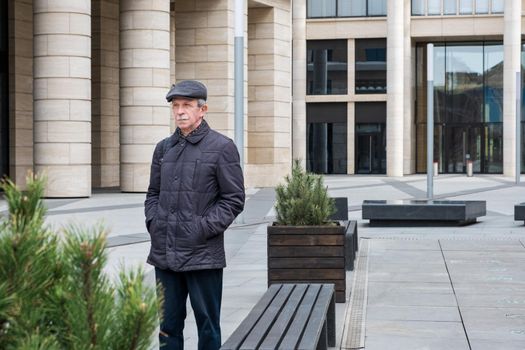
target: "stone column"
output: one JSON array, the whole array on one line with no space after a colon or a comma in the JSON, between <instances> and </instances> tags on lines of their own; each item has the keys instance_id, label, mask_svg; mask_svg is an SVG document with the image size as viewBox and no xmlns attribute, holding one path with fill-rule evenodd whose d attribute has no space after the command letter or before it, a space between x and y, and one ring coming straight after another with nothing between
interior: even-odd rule
<instances>
[{"instance_id":1,"label":"stone column","mask_svg":"<svg viewBox=\"0 0 525 350\"><path fill-rule=\"evenodd\" d=\"M305 104L307 78L306 80L306 50L306 0L294 0L292 3L292 18L293 28L292 32L293 38L292 58L293 62L293 69L292 73L293 77L293 90L292 94L293 98L293 104L292 109L293 113L292 124L292 155L294 159L300 159L304 165L306 161L306 102Z\"/></svg>"},{"instance_id":2,"label":"stone column","mask_svg":"<svg viewBox=\"0 0 525 350\"><path fill-rule=\"evenodd\" d=\"M175 21L176 17L175 12L175 4L171 2L170 7L170 84L174 84L176 80L176 39L175 41L176 33L176 28ZM173 133L175 131L176 127L174 118L170 118L170 133Z\"/></svg>"},{"instance_id":3,"label":"stone column","mask_svg":"<svg viewBox=\"0 0 525 350\"><path fill-rule=\"evenodd\" d=\"M18 0L8 2L9 24L8 30L9 36L9 143L9 159L10 163L9 176L20 188L25 188L25 178L29 170L33 170L33 0Z\"/></svg>"},{"instance_id":4,"label":"stone column","mask_svg":"<svg viewBox=\"0 0 525 350\"><path fill-rule=\"evenodd\" d=\"M170 86L170 0L147 1L121 0L120 5L120 142L121 153L120 182L122 191L129 192L143 192L147 190L152 153L157 142L169 135L170 131L170 107L164 98Z\"/></svg>"},{"instance_id":5,"label":"stone column","mask_svg":"<svg viewBox=\"0 0 525 350\"><path fill-rule=\"evenodd\" d=\"M415 144L416 140L415 129L414 113L413 109L414 103L412 94L414 82L413 77L413 73L415 65L415 55L412 54L413 50L411 36L411 0L404 0L405 9L404 18L404 62L403 113L404 126L403 133L404 137L403 146L404 159L403 170L403 174L411 174L415 172Z\"/></svg>"},{"instance_id":6,"label":"stone column","mask_svg":"<svg viewBox=\"0 0 525 350\"><path fill-rule=\"evenodd\" d=\"M83 197L91 195L91 0L52 1L48 0L34 0L34 159L36 172L46 172L48 179L45 196L50 197Z\"/></svg>"},{"instance_id":7,"label":"stone column","mask_svg":"<svg viewBox=\"0 0 525 350\"><path fill-rule=\"evenodd\" d=\"M402 1L388 1L387 9L387 119L386 123L387 141L387 176L403 176L403 130L404 116L403 112L404 74L404 5Z\"/></svg>"},{"instance_id":8,"label":"stone column","mask_svg":"<svg viewBox=\"0 0 525 350\"><path fill-rule=\"evenodd\" d=\"M207 85L208 91L208 102L209 108L206 118L212 128L233 139L234 135L234 1L228 0L193 0L191 1L175 1L176 24L176 34L175 43L177 80L196 79Z\"/></svg>"},{"instance_id":9,"label":"stone column","mask_svg":"<svg viewBox=\"0 0 525 350\"><path fill-rule=\"evenodd\" d=\"M92 0L92 7L92 183L93 187L117 187L120 183L119 173L120 169L119 126L119 0Z\"/></svg>"},{"instance_id":10,"label":"stone column","mask_svg":"<svg viewBox=\"0 0 525 350\"><path fill-rule=\"evenodd\" d=\"M504 21L504 74L503 129L503 171L505 176L515 176L516 160L516 92L516 73L521 71L521 17L522 7L521 0L505 0Z\"/></svg>"},{"instance_id":11,"label":"stone column","mask_svg":"<svg viewBox=\"0 0 525 350\"><path fill-rule=\"evenodd\" d=\"M257 7L248 9L248 113L247 164L245 164L246 183L247 187L268 187L275 186L290 171L291 159L291 52L290 46L291 36L291 19L290 8L285 2L272 7Z\"/></svg>"},{"instance_id":12,"label":"stone column","mask_svg":"<svg viewBox=\"0 0 525 350\"><path fill-rule=\"evenodd\" d=\"M355 174L355 147L356 143L355 136L355 103L353 102L349 102L347 106L347 174ZM355 101L355 39L348 39L347 48L348 46L348 63L347 67L348 75L348 94L350 97L351 101Z\"/></svg>"},{"instance_id":13,"label":"stone column","mask_svg":"<svg viewBox=\"0 0 525 350\"><path fill-rule=\"evenodd\" d=\"M355 137L356 139L355 130L355 102L349 102L347 106L347 166L347 174L355 174L355 143L356 145Z\"/></svg>"}]
</instances>

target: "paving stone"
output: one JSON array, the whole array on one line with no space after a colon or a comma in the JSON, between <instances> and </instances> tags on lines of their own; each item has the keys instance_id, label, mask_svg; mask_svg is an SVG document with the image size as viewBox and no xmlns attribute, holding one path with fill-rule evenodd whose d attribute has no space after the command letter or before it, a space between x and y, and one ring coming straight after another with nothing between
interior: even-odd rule
<instances>
[{"instance_id":1,"label":"paving stone","mask_svg":"<svg viewBox=\"0 0 525 350\"><path fill-rule=\"evenodd\" d=\"M499 252L516 251L525 253L525 249L519 240L497 241L472 241L462 240L441 240L440 243L443 251L494 251Z\"/></svg>"},{"instance_id":2,"label":"paving stone","mask_svg":"<svg viewBox=\"0 0 525 350\"><path fill-rule=\"evenodd\" d=\"M378 271L392 273L403 273L407 274L418 273L432 273L430 274L439 273L446 274L447 270L445 265L443 262L439 263L393 263L385 262L369 261L369 272L376 272Z\"/></svg>"},{"instance_id":3,"label":"paving stone","mask_svg":"<svg viewBox=\"0 0 525 350\"><path fill-rule=\"evenodd\" d=\"M374 305L368 304L366 314L367 320L401 321L428 321L451 322L461 322L461 320L457 306L438 306L434 307L424 306L408 306L388 305Z\"/></svg>"},{"instance_id":4,"label":"paving stone","mask_svg":"<svg viewBox=\"0 0 525 350\"><path fill-rule=\"evenodd\" d=\"M514 342L521 341L524 349L525 347L525 309L491 308L480 308L462 307L461 311L466 330L470 338L475 339L496 341L494 340Z\"/></svg>"},{"instance_id":5,"label":"paving stone","mask_svg":"<svg viewBox=\"0 0 525 350\"><path fill-rule=\"evenodd\" d=\"M394 306L441 306L456 307L457 305L454 295L449 283L389 283L368 281L368 305L375 306L385 305Z\"/></svg>"},{"instance_id":6,"label":"paving stone","mask_svg":"<svg viewBox=\"0 0 525 350\"><path fill-rule=\"evenodd\" d=\"M524 350L524 341L514 341L492 340L471 338L469 339L472 350Z\"/></svg>"},{"instance_id":7,"label":"paving stone","mask_svg":"<svg viewBox=\"0 0 525 350\"><path fill-rule=\"evenodd\" d=\"M469 349L466 337L461 322L439 322L417 321L372 321L367 321L365 347L366 350L384 349L448 349L452 349L465 350Z\"/></svg>"},{"instance_id":8,"label":"paving stone","mask_svg":"<svg viewBox=\"0 0 525 350\"><path fill-rule=\"evenodd\" d=\"M381 262L381 261L388 262L411 263L418 262L439 263L443 263L443 254L439 251L430 251L408 250L396 250L376 249L378 250L372 248L369 254L370 261L374 261Z\"/></svg>"},{"instance_id":9,"label":"paving stone","mask_svg":"<svg viewBox=\"0 0 525 350\"><path fill-rule=\"evenodd\" d=\"M510 264L519 263L525 263L525 251L521 252L514 251L506 252L487 251L483 252L479 251L444 251L443 254L448 265L449 264L478 263L512 263Z\"/></svg>"},{"instance_id":10,"label":"paving stone","mask_svg":"<svg viewBox=\"0 0 525 350\"><path fill-rule=\"evenodd\" d=\"M520 283L524 285L524 291L525 289L525 271L513 271L499 272L501 271L492 272L484 270L478 270L470 271L467 269L459 272L452 270L450 272L450 277L453 283L460 282L485 283Z\"/></svg>"},{"instance_id":11,"label":"paving stone","mask_svg":"<svg viewBox=\"0 0 525 350\"><path fill-rule=\"evenodd\" d=\"M389 250L416 250L414 251L428 250L441 251L439 241L433 239L431 240L419 240L415 241L397 240L375 240L371 242L371 248L375 251L380 249Z\"/></svg>"},{"instance_id":12,"label":"paving stone","mask_svg":"<svg viewBox=\"0 0 525 350\"><path fill-rule=\"evenodd\" d=\"M366 345L364 349L369 350L430 350L471 350L468 345L466 339L456 338L442 338L438 337L430 338L420 338L416 336L402 336L392 335L376 335L367 337ZM499 348L493 348L490 350L501 349Z\"/></svg>"},{"instance_id":13,"label":"paving stone","mask_svg":"<svg viewBox=\"0 0 525 350\"><path fill-rule=\"evenodd\" d=\"M391 272L393 273L385 272L375 271L368 274L369 281L400 282L425 282L444 283L449 282L449 277L447 273L413 273Z\"/></svg>"}]
</instances>

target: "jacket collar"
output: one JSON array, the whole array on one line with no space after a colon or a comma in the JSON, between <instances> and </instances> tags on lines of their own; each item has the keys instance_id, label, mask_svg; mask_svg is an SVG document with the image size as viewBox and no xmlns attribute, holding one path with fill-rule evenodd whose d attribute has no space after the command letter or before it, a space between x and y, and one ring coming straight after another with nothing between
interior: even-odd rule
<instances>
[{"instance_id":1,"label":"jacket collar","mask_svg":"<svg viewBox=\"0 0 525 350\"><path fill-rule=\"evenodd\" d=\"M200 125L188 135L185 138L178 127L169 139L170 147L175 145L182 140L186 140L190 143L195 144L197 143L209 132L210 128L205 119L203 119Z\"/></svg>"}]
</instances>

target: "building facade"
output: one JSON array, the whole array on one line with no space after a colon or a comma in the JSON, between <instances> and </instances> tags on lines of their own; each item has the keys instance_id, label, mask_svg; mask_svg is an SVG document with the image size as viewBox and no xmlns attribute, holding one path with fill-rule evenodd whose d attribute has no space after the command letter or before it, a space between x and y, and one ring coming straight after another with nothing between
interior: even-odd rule
<instances>
[{"instance_id":1,"label":"building facade","mask_svg":"<svg viewBox=\"0 0 525 350\"><path fill-rule=\"evenodd\" d=\"M470 159L476 173L514 175L516 170L516 102L522 83L522 0L246 0L245 5L245 74L244 169L247 186L275 186L289 171L293 157L303 160L307 169L321 174L383 174L397 176L426 171L426 43L434 43L435 157L440 173L461 173ZM0 5L0 111L0 169L23 187L27 171L45 172L48 178L47 197L89 197L93 188L118 187L125 192L142 192L147 189L151 156L155 144L175 129L164 97L171 83L185 79L199 79L209 88L209 111L207 118L212 127L232 138L234 134L234 0L7 0Z\"/></svg>"}]
</instances>

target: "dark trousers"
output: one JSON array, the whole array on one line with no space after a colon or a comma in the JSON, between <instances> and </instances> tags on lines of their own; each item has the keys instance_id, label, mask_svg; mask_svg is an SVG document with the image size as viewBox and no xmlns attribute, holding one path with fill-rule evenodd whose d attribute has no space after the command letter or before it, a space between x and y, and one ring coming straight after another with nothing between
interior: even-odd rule
<instances>
[{"instance_id":1,"label":"dark trousers","mask_svg":"<svg viewBox=\"0 0 525 350\"><path fill-rule=\"evenodd\" d=\"M164 293L163 315L161 319L159 341L162 350L184 350L183 332L186 315L186 302L189 295L192 308L194 312L198 330L198 350L218 350L221 345L220 320L220 313L222 294L223 269L200 270L183 272L177 272L155 268L156 279L162 286Z\"/></svg>"}]
</instances>

